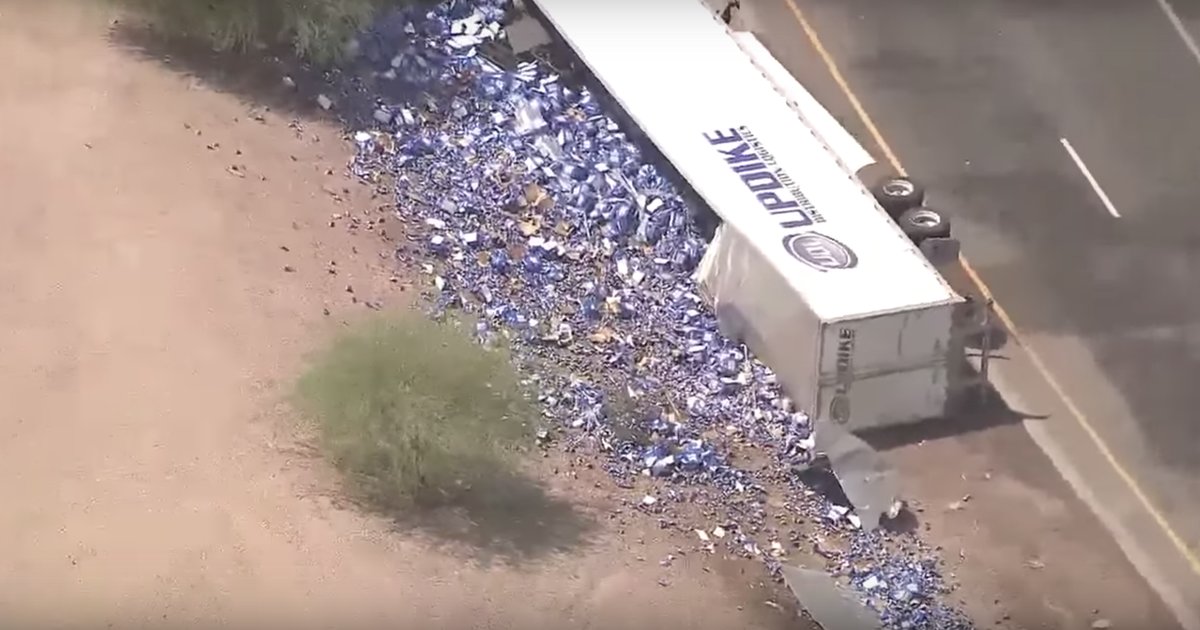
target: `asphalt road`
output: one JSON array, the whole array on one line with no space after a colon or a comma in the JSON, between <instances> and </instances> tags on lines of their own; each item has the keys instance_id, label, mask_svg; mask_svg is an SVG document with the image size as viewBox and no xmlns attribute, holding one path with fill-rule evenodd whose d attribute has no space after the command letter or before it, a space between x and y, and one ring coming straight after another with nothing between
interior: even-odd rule
<instances>
[{"instance_id":1,"label":"asphalt road","mask_svg":"<svg viewBox=\"0 0 1200 630\"><path fill-rule=\"evenodd\" d=\"M952 213L967 257L1065 391L1189 548L1200 550L1200 63L1157 0L975 0L969 3L940 0L798 0L863 105L909 171L930 185L931 202ZM767 45L828 106L844 114L851 111L817 62L808 42L783 0L758 0L745 16ZM1173 7L1183 28L1200 37L1200 2L1176 0ZM861 138L870 137L852 114L841 118ZM1092 186L1075 156L1091 174L1103 195Z\"/></svg>"}]
</instances>

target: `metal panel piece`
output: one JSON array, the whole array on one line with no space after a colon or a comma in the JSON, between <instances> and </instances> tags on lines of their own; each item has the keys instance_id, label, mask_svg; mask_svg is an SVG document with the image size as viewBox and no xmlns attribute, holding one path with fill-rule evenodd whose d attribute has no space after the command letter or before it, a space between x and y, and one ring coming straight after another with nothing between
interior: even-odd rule
<instances>
[{"instance_id":1,"label":"metal panel piece","mask_svg":"<svg viewBox=\"0 0 1200 630\"><path fill-rule=\"evenodd\" d=\"M833 578L824 572L784 565L782 569L783 576L788 586L804 609L825 630L878 630L882 628L881 620L851 592L839 586Z\"/></svg>"},{"instance_id":2,"label":"metal panel piece","mask_svg":"<svg viewBox=\"0 0 1200 630\"><path fill-rule=\"evenodd\" d=\"M537 20L528 16L523 16L506 27L505 31L514 53L520 54L550 43L551 39L549 35Z\"/></svg>"},{"instance_id":3,"label":"metal panel piece","mask_svg":"<svg viewBox=\"0 0 1200 630\"><path fill-rule=\"evenodd\" d=\"M827 458L833 473L862 523L863 528L868 530L877 528L885 514L894 518L900 509L898 475L871 446L858 437L833 423L822 423L815 430L815 450Z\"/></svg>"}]
</instances>

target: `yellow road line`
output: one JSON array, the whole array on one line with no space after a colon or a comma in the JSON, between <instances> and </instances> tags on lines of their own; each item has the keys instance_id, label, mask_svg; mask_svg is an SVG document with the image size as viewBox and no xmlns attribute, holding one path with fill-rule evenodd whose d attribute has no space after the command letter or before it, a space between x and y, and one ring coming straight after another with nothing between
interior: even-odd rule
<instances>
[{"instance_id":1,"label":"yellow road line","mask_svg":"<svg viewBox=\"0 0 1200 630\"><path fill-rule=\"evenodd\" d=\"M966 259L960 253L960 263L965 272L986 298L993 299L994 311L1020 345L1024 348L1034 366L1093 442L1103 457L1135 496L1172 543L1187 561L1194 573L1200 576L1200 559L1174 529L1130 473L1118 460L1113 452L1072 399L1054 377L1031 345L1025 342L1012 319L999 303L994 302L992 293ZM832 78L844 94L887 160L900 176L908 173L840 71L832 56L824 46L816 31L793 0L784 0L829 72Z\"/></svg>"}]
</instances>

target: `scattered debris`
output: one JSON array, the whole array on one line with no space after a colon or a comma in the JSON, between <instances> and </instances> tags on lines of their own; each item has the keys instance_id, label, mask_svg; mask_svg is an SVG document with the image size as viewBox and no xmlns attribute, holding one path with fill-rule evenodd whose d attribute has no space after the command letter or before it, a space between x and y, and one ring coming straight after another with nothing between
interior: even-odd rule
<instances>
[{"instance_id":1,"label":"scattered debris","mask_svg":"<svg viewBox=\"0 0 1200 630\"><path fill-rule=\"evenodd\" d=\"M435 316L456 309L476 315L475 333L481 343L508 342L549 423L557 424L555 443L570 452L593 457L620 487L632 489L646 477L655 489L630 502L667 528L694 529L702 543L722 546L727 553L763 562L774 577L781 578L781 558L804 537L779 530L782 523L806 523L823 536L844 541L844 549L828 558L830 571L848 579L850 588L872 601L873 626L962 630L972 623L937 597L949 590L939 571L936 554L914 537L874 529L881 517L897 513L893 474L852 438L816 431L782 392L772 371L722 332L691 277L707 246L681 196L585 87L569 83L547 63L514 54L511 67L503 67L479 51L505 45L505 8L498 0L452 1L437 7L391 11L359 37L357 62L382 85L362 123L373 128L352 134L358 150L352 169L363 181L395 194L394 216L407 226L396 261L422 269ZM854 506L834 505L802 484L794 471L812 464L819 440ZM733 464L728 453L749 448L766 459L752 471ZM703 514L709 521L691 526L679 520Z\"/></svg>"}]
</instances>

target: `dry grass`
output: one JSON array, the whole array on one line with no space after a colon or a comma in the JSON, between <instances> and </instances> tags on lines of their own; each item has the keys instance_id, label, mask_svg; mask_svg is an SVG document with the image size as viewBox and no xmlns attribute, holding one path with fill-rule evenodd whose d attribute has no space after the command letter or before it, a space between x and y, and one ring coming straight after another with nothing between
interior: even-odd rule
<instances>
[{"instance_id":1,"label":"dry grass","mask_svg":"<svg viewBox=\"0 0 1200 630\"><path fill-rule=\"evenodd\" d=\"M218 50L245 50L259 45L274 46L283 43L291 45L300 56L322 63L338 61L345 53L347 43L380 9L417 2L423 0L111 0L120 6L146 19L151 26L165 35L206 41Z\"/></svg>"},{"instance_id":2,"label":"dry grass","mask_svg":"<svg viewBox=\"0 0 1200 630\"><path fill-rule=\"evenodd\" d=\"M369 322L342 335L318 359L298 383L298 403L319 425L325 451L337 468L346 475L351 490L377 508L391 513L411 506L453 501L459 493L510 470L513 454L528 432L526 425L533 411L506 351L485 349L469 337L461 325L431 321L418 313L412 312Z\"/></svg>"}]
</instances>

